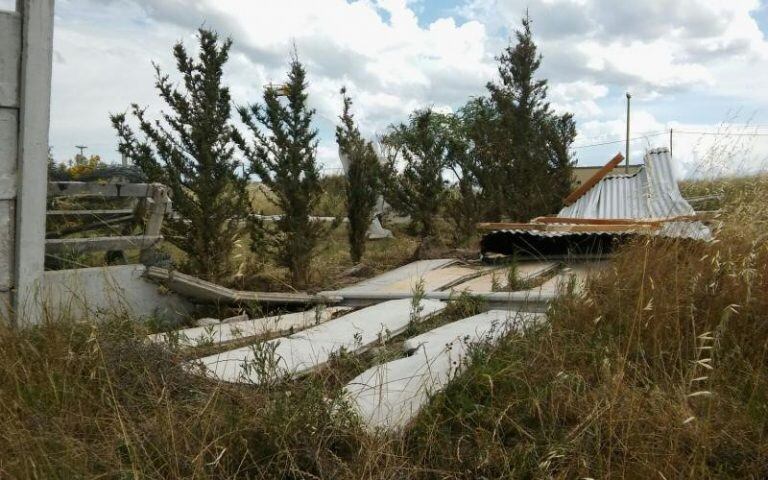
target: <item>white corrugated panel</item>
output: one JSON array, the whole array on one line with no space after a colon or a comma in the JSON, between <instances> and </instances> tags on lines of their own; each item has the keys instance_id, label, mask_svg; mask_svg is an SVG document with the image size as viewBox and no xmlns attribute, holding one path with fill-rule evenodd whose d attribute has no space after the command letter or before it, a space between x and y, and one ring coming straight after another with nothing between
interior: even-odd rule
<instances>
[{"instance_id":1,"label":"white corrugated panel","mask_svg":"<svg viewBox=\"0 0 768 480\"><path fill-rule=\"evenodd\" d=\"M671 156L667 148L660 148L647 151L645 157L645 165L636 173L631 175L621 174L607 175L574 203L564 208L558 213L558 217L573 218L635 219L663 218L695 214L694 210L682 196L673 173ZM659 231L659 235L705 239L710 238L711 234L708 228L700 222L675 222Z\"/></svg>"},{"instance_id":2,"label":"white corrugated panel","mask_svg":"<svg viewBox=\"0 0 768 480\"><path fill-rule=\"evenodd\" d=\"M584 218L637 219L670 217L684 215L692 215L694 211L681 195L674 177L668 148L661 148L648 151L645 156L645 165L636 173L631 175L621 174L609 174L574 203L559 211L558 217Z\"/></svg>"}]
</instances>

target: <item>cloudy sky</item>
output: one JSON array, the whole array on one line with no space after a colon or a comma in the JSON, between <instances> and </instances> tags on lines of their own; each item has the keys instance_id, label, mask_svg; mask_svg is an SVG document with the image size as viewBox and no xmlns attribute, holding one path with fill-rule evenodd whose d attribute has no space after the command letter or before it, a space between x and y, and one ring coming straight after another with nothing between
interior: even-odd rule
<instances>
[{"instance_id":1,"label":"cloudy sky","mask_svg":"<svg viewBox=\"0 0 768 480\"><path fill-rule=\"evenodd\" d=\"M533 20L533 31L544 59L540 73L550 81L550 100L557 110L574 112L579 132L575 150L581 165L602 164L623 147L623 143L594 144L619 141L624 137L625 91L633 93L632 128L633 161L640 161L644 148L669 144L669 129L674 128L673 149L685 172L707 169L713 158L735 170L763 164L768 156L768 4L755 0L646 0L634 3L604 0L278 0L56 0L51 137L56 159L71 158L78 143L109 160L117 160L114 137L107 114L123 111L134 101L155 111L161 107L153 90L152 60L172 71L170 48L179 39L193 49L195 29L203 24L233 38L234 46L225 76L238 105L256 101L265 83L283 81L293 42L309 71L311 104L317 109L317 123L321 136L319 158L329 170L340 167L332 132L342 105L337 90L345 84L354 99L356 113L364 133L372 136L391 123L404 120L412 109L427 106L455 110L471 96L483 95L485 83L496 76L494 57L506 46L527 7Z\"/></svg>"}]
</instances>

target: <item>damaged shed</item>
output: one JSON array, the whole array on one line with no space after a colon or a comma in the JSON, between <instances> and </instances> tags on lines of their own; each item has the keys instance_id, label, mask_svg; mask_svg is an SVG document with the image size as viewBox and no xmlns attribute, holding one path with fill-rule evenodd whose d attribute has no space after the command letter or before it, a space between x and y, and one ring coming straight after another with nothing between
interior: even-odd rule
<instances>
[{"instance_id":1,"label":"damaged shed","mask_svg":"<svg viewBox=\"0 0 768 480\"><path fill-rule=\"evenodd\" d=\"M565 207L554 216L539 217L528 223L496 223L480 224L481 229L492 230L481 239L481 251L484 256L494 254L527 256L598 255L609 253L618 241L639 235L656 235L708 241L711 237L711 231L697 216L693 208L682 196L673 173L671 154L667 148L651 149L646 153L644 165L631 175L613 171L624 158L619 154L564 200Z\"/></svg>"}]
</instances>

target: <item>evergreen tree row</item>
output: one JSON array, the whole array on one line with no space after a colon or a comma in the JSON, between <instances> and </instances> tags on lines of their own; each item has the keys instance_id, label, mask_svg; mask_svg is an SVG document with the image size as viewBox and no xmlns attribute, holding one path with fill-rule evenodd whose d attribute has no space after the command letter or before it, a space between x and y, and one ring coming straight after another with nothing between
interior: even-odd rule
<instances>
[{"instance_id":1,"label":"evergreen tree row","mask_svg":"<svg viewBox=\"0 0 768 480\"><path fill-rule=\"evenodd\" d=\"M312 257L328 227L310 220L323 191L317 156L317 131L313 126L314 111L307 104L307 73L294 52L285 84L264 87L262 102L235 109L247 131L241 132L232 124L233 108L228 87L223 83L223 70L233 41L220 41L215 31L199 29L199 53L193 58L180 42L172 49L182 81L178 86L157 65L155 87L167 108L156 121L149 119L143 107L131 105L132 127L125 113L110 116L117 134L119 151L135 162L151 180L166 184L172 192L174 213L165 224L165 238L186 254L185 270L211 280L222 281L233 274L232 258L239 243L247 242L256 254L270 257L289 270L294 287L301 288L308 284ZM436 218L442 214L451 221L457 244L472 239L478 220L525 219L555 211L570 189L572 160L570 148L576 133L572 115L552 112L547 101L547 82L535 76L541 62L526 15L515 41L497 58L499 78L487 85L488 95L471 99L454 114L438 113L429 108L414 111L407 122L391 126L381 140L385 160L381 162L372 143L363 138L352 115L352 100L342 88L342 112L336 134L339 151L348 163L345 190L351 258L357 262L364 256L366 235L380 194L399 212L410 217L417 233L424 238L436 235ZM254 215L248 183L253 176L270 191L269 199L284 213L278 222L267 224Z\"/></svg>"}]
</instances>

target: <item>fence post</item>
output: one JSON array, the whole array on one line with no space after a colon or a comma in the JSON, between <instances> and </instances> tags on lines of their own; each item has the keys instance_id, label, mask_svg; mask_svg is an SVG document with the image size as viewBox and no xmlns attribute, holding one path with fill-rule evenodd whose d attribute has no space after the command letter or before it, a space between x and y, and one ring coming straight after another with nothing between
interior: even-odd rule
<instances>
[{"instance_id":1,"label":"fence post","mask_svg":"<svg viewBox=\"0 0 768 480\"><path fill-rule=\"evenodd\" d=\"M47 186L47 163L49 147L49 132L54 0L20 0L22 19L22 32L20 102L18 168L18 189L16 211L16 273L17 277L15 306L16 324L36 323L41 320L41 292L44 267L46 197L44 193Z\"/></svg>"}]
</instances>

